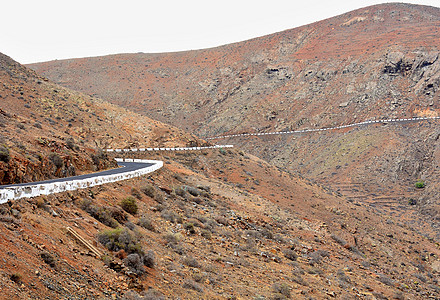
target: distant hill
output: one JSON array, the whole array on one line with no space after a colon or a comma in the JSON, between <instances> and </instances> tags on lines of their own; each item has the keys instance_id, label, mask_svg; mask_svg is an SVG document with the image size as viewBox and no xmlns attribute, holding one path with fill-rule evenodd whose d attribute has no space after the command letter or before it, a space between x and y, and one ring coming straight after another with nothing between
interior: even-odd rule
<instances>
[{"instance_id":1,"label":"distant hill","mask_svg":"<svg viewBox=\"0 0 440 300\"><path fill-rule=\"evenodd\" d=\"M437 91L439 87L438 53L440 44L440 8L403 4L384 4L361 9L312 24L243 42L205 50L158 54L124 54L100 57L55 61L29 65L34 70L61 84L86 93L97 95L107 100L204 136L211 136L226 132L295 128L307 126L323 126L348 122L357 119L378 118L418 113L438 97ZM435 103L430 109L438 108Z\"/></svg>"}]
</instances>

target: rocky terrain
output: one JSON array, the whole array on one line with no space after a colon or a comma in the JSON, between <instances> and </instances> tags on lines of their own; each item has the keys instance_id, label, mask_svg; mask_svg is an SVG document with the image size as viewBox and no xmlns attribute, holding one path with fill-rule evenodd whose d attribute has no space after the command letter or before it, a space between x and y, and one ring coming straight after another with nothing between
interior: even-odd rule
<instances>
[{"instance_id":1,"label":"rocky terrain","mask_svg":"<svg viewBox=\"0 0 440 300\"><path fill-rule=\"evenodd\" d=\"M413 123L380 124L312 134L252 137L227 140L240 147L186 152L124 153L126 157L164 160L164 167L148 176L76 191L15 201L0 205L0 249L4 250L0 263L0 292L3 298L18 299L439 299L440 253L436 223L438 216L438 130L434 121ZM249 41L212 49L181 53L124 55L46 63L32 66L40 75L0 54L0 184L45 179L115 167L113 152L105 154L103 148L201 145L207 143L184 129L204 137L228 132L263 131L332 126L366 119L421 115L435 116L438 112L438 41L439 9L401 4L390 4L366 8L314 24ZM180 129L148 118L171 122ZM50 80L81 90L75 92ZM129 110L101 100L98 95Z\"/></svg>"},{"instance_id":2,"label":"rocky terrain","mask_svg":"<svg viewBox=\"0 0 440 300\"><path fill-rule=\"evenodd\" d=\"M281 131L334 126L367 120L420 116L437 116L439 111L440 61L440 8L398 3L371 6L308 25L251 40L206 50L158 54L124 54L101 57L55 61L31 65L34 70L65 86L97 96L140 113L174 125L203 137L232 133ZM387 214L406 215L409 202L417 206L417 214L413 215L410 222L415 226L424 230L424 221L429 214L434 234L437 238L438 198L438 122L422 122L407 124L386 124L304 135L236 138L227 141L274 164L313 179L343 194L352 200L367 203L379 211ZM421 191L413 187L418 180L425 180L426 188Z\"/></svg>"},{"instance_id":3,"label":"rocky terrain","mask_svg":"<svg viewBox=\"0 0 440 300\"><path fill-rule=\"evenodd\" d=\"M36 181L53 177L63 177L110 167L117 167L115 163L106 156L102 149L109 147L130 147L142 145L176 145L185 146L195 140L190 135L162 123L131 113L126 110L107 103L101 100L72 91L50 82L45 78L15 62L5 55L0 55L0 184L18 183Z\"/></svg>"},{"instance_id":4,"label":"rocky terrain","mask_svg":"<svg viewBox=\"0 0 440 300\"><path fill-rule=\"evenodd\" d=\"M418 233L405 217L379 215L368 205L353 201L311 181L283 170L240 150L215 149L186 153L153 153L148 158L164 160L164 168L148 176L87 189L15 201L0 205L0 248L4 251L0 263L0 291L3 298L18 299L290 299L423 299L440 297L437 277L440 273L440 251L436 242ZM8 158L1 166L3 174L11 174L11 165L23 172L22 179L42 179L67 174L48 169L44 157L57 153L64 163L71 161L77 172L90 172L100 168L114 167L112 156L102 156L99 166L92 157L103 147L121 147L135 145L179 146L206 143L179 130L82 94L58 86L2 55L2 110L5 121L2 128L3 150ZM32 156L39 152L43 159L37 161ZM83 239L94 247L93 251L83 243ZM140 154L126 154L134 159ZM38 139L52 141L46 145Z\"/></svg>"},{"instance_id":5,"label":"rocky terrain","mask_svg":"<svg viewBox=\"0 0 440 300\"><path fill-rule=\"evenodd\" d=\"M4 297L22 299L232 299L417 299L438 298L440 293L437 280L440 265L438 244L420 235L398 218L384 218L365 205L355 204L317 185L276 168L257 158L239 151L207 150L199 153L156 154L153 158L165 160L165 167L151 176L74 192L14 202L1 207L0 239L5 258L0 261L0 288ZM66 227L70 227L91 243L103 254L101 260L68 233ZM122 203L130 197L135 200L136 209L127 209Z\"/></svg>"}]
</instances>

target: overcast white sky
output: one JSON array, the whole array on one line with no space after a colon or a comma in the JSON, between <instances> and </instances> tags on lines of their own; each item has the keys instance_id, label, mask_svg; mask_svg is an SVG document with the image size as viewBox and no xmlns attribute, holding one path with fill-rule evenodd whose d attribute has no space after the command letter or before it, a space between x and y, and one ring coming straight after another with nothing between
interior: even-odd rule
<instances>
[{"instance_id":1,"label":"overcast white sky","mask_svg":"<svg viewBox=\"0 0 440 300\"><path fill-rule=\"evenodd\" d=\"M344 13L364 6L393 1L359 0L221 0L214 1L206 0L77 0L73 1L61 0L1 0L0 35L0 51L21 63L29 63L59 59L85 57L119 53L146 52L165 52L207 48L244 40L300 26ZM440 0L409 0L404 2L440 7Z\"/></svg>"}]
</instances>

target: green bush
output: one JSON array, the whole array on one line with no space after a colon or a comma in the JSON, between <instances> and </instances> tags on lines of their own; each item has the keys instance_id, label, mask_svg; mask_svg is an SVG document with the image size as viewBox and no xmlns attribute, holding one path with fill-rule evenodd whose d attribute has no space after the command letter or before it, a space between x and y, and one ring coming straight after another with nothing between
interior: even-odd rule
<instances>
[{"instance_id":1,"label":"green bush","mask_svg":"<svg viewBox=\"0 0 440 300\"><path fill-rule=\"evenodd\" d=\"M133 215L135 215L138 211L138 207L136 201L136 199L130 196L124 199L120 202L120 206L127 212Z\"/></svg>"},{"instance_id":2,"label":"green bush","mask_svg":"<svg viewBox=\"0 0 440 300\"><path fill-rule=\"evenodd\" d=\"M425 182L423 180L419 180L415 183L415 187L418 188L424 188L425 186Z\"/></svg>"},{"instance_id":3,"label":"green bush","mask_svg":"<svg viewBox=\"0 0 440 300\"><path fill-rule=\"evenodd\" d=\"M136 253L143 257L144 253L142 250L138 240L130 233L129 229L125 228L118 228L110 230L106 230L98 234L98 241L108 249L112 251L116 252L120 250L123 250L129 254Z\"/></svg>"}]
</instances>

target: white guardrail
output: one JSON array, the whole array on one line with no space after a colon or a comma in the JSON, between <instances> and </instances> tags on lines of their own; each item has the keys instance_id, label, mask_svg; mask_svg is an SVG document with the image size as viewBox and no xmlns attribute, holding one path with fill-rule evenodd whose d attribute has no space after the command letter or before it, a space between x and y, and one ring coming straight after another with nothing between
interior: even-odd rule
<instances>
[{"instance_id":1,"label":"white guardrail","mask_svg":"<svg viewBox=\"0 0 440 300\"><path fill-rule=\"evenodd\" d=\"M316 132L341 129L358 126L364 125L368 125L378 123L404 122L413 121L420 121L440 119L440 115L435 117L415 117L411 118L389 119L375 120L367 121L345 125L315 129L309 129L290 131L284 131L260 133L246 133L225 135L205 138L207 140L221 139L228 138L248 136L254 136L275 135L288 134L305 133Z\"/></svg>"},{"instance_id":2,"label":"white guardrail","mask_svg":"<svg viewBox=\"0 0 440 300\"><path fill-rule=\"evenodd\" d=\"M119 152L117 153L124 152L134 152L155 151L188 151L201 150L208 149L227 148L231 148L235 146L231 145L213 145L215 146L194 147L184 147L172 148L166 147L146 148L140 148L120 149L104 149L104 151L109 152Z\"/></svg>"},{"instance_id":3,"label":"white guardrail","mask_svg":"<svg viewBox=\"0 0 440 300\"><path fill-rule=\"evenodd\" d=\"M153 165L133 171L130 171L116 174L101 176L79 180L74 180L62 182L48 183L24 186L8 187L0 190L0 204L8 202L10 200L16 200L22 198L27 198L69 191L91 187L108 183L120 181L144 175L150 173L163 167L163 162L155 160L129 159L125 159L117 158L116 161L121 162L125 161L126 162L153 163Z\"/></svg>"}]
</instances>

